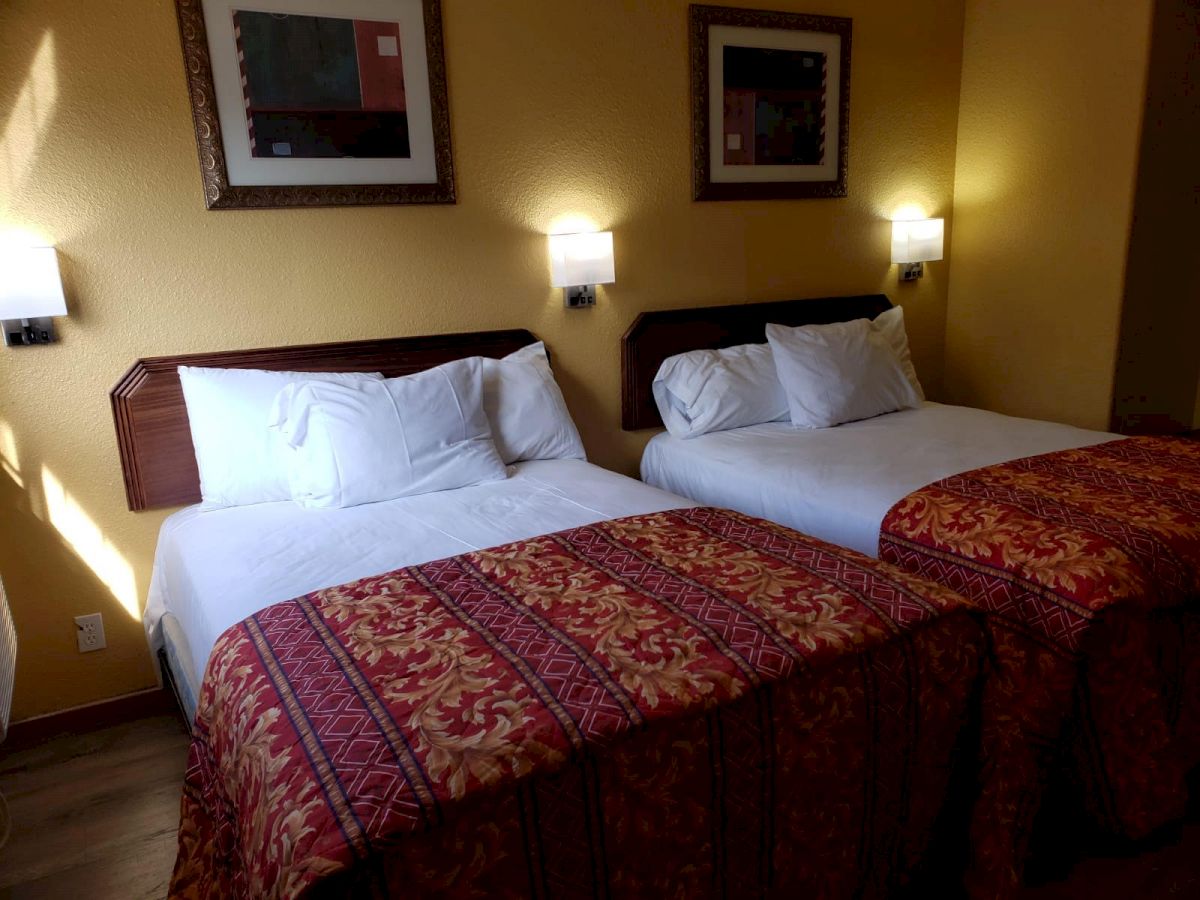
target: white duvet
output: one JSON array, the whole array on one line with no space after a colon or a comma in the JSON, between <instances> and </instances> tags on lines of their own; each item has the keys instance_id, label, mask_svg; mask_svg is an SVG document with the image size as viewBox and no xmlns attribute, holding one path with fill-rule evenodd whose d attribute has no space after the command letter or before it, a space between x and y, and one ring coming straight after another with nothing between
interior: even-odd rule
<instances>
[{"instance_id":1,"label":"white duvet","mask_svg":"<svg viewBox=\"0 0 1200 900\"><path fill-rule=\"evenodd\" d=\"M693 505L688 501L580 460L522 462L512 467L507 480L343 509L306 509L290 501L217 509L193 506L168 516L161 528L144 621L152 648L161 647L163 616L173 617L172 637L182 666L198 688L212 646L224 630L266 606L317 590L403 567L607 519ZM187 646L177 646L180 633Z\"/></svg>"},{"instance_id":2,"label":"white duvet","mask_svg":"<svg viewBox=\"0 0 1200 900\"><path fill-rule=\"evenodd\" d=\"M640 468L645 482L709 505L725 507L785 524L818 538L876 556L880 526L889 508L909 493L950 475L1026 456L1091 445L1114 439L1115 435L1048 422L1010 417L982 410L927 402L922 407L824 429L799 429L785 422L756 425L683 440L664 432L649 441Z\"/></svg>"}]
</instances>

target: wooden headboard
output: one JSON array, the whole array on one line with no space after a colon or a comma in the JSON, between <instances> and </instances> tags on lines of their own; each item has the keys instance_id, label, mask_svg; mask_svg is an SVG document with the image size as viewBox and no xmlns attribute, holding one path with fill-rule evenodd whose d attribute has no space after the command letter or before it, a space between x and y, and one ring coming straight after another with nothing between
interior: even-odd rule
<instances>
[{"instance_id":1,"label":"wooden headboard","mask_svg":"<svg viewBox=\"0 0 1200 900\"><path fill-rule=\"evenodd\" d=\"M672 355L698 349L717 349L741 344L765 342L765 324L772 323L793 326L830 323L861 318L872 319L892 306L887 296L876 294L855 296L792 300L643 312L636 318L622 339L622 426L625 431L661 426L662 422L651 392L652 382L663 360Z\"/></svg>"},{"instance_id":2,"label":"wooden headboard","mask_svg":"<svg viewBox=\"0 0 1200 900\"><path fill-rule=\"evenodd\" d=\"M200 501L199 478L177 366L183 365L213 367L305 371L379 372L388 377L409 374L460 358L476 356L500 357L538 340L527 330L506 330L178 355L139 359L110 392L129 509L140 510L189 504Z\"/></svg>"}]
</instances>

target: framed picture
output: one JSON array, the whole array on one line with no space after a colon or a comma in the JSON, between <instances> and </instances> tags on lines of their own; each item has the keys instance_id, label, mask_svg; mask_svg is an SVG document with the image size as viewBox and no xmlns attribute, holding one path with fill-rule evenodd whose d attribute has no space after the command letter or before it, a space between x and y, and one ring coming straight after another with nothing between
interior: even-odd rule
<instances>
[{"instance_id":1,"label":"framed picture","mask_svg":"<svg viewBox=\"0 0 1200 900\"><path fill-rule=\"evenodd\" d=\"M695 5L689 7L689 26L693 115L693 179L695 200L781 199L846 196L851 44L851 19L845 18Z\"/></svg>"},{"instance_id":2,"label":"framed picture","mask_svg":"<svg viewBox=\"0 0 1200 900\"><path fill-rule=\"evenodd\" d=\"M207 208L211 209L455 202L440 6L439 0L175 0Z\"/></svg>"}]
</instances>

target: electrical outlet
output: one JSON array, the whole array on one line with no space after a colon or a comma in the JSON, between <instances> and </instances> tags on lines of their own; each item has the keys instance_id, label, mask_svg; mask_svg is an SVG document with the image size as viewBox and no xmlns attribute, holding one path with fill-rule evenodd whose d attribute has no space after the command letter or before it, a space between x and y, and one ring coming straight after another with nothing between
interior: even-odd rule
<instances>
[{"instance_id":1,"label":"electrical outlet","mask_svg":"<svg viewBox=\"0 0 1200 900\"><path fill-rule=\"evenodd\" d=\"M84 653L104 649L106 644L102 613L93 614L75 617L76 633L79 652Z\"/></svg>"}]
</instances>

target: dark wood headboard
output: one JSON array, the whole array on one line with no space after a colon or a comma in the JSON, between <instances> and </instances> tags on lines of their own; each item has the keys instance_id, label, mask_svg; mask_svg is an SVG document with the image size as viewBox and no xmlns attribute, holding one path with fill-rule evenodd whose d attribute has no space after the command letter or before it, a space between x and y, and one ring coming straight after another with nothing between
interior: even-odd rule
<instances>
[{"instance_id":1,"label":"dark wood headboard","mask_svg":"<svg viewBox=\"0 0 1200 900\"><path fill-rule=\"evenodd\" d=\"M199 479L184 400L177 369L179 365L214 367L304 371L380 372L388 377L409 374L460 358L479 355L498 358L538 340L527 330L505 330L180 355L139 359L110 392L129 509L140 510L189 504L200 501Z\"/></svg>"},{"instance_id":2,"label":"dark wood headboard","mask_svg":"<svg viewBox=\"0 0 1200 900\"><path fill-rule=\"evenodd\" d=\"M830 323L863 318L871 319L893 306L886 295L868 295L780 301L652 311L639 314L622 338L622 429L631 430L662 426L662 422L652 395L652 382L664 359L672 355L698 349L718 349L741 344L765 342L765 325L771 323L793 326Z\"/></svg>"}]
</instances>

